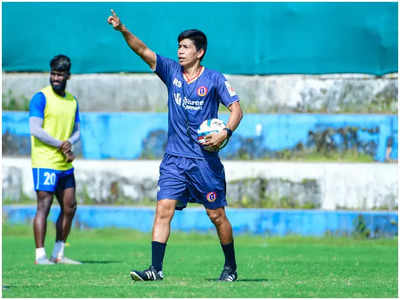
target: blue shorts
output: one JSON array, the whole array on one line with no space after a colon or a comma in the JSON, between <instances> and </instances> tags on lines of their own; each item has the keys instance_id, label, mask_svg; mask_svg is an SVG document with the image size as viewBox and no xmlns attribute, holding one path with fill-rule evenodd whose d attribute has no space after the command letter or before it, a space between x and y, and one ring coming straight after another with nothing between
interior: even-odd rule
<instances>
[{"instance_id":1,"label":"blue shorts","mask_svg":"<svg viewBox=\"0 0 400 300\"><path fill-rule=\"evenodd\" d=\"M68 170L63 171L51 169L43 168L33 168L34 189L37 191L42 191L55 192L57 189L62 190L73 187L75 189L74 167Z\"/></svg>"},{"instance_id":2,"label":"blue shorts","mask_svg":"<svg viewBox=\"0 0 400 300\"><path fill-rule=\"evenodd\" d=\"M186 207L188 202L203 204L207 209L215 209L226 206L226 185L224 168L219 158L201 159L190 158L174 156L175 155L165 154L160 166L160 177L158 183L158 187L157 200L169 198L167 199L179 200L176 209L180 210Z\"/></svg>"}]
</instances>

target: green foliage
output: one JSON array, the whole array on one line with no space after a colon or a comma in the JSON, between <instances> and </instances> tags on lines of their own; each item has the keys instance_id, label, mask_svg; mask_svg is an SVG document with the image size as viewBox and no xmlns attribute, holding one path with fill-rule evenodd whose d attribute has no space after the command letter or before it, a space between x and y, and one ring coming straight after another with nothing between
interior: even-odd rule
<instances>
[{"instance_id":1,"label":"green foliage","mask_svg":"<svg viewBox=\"0 0 400 300\"><path fill-rule=\"evenodd\" d=\"M253 178L246 178L230 181L228 187L227 199L230 207L249 208L276 208L307 209L320 208L320 196L319 185L315 179L309 179L299 183L284 179L268 179L260 177Z\"/></svg>"},{"instance_id":2,"label":"green foliage","mask_svg":"<svg viewBox=\"0 0 400 300\"><path fill-rule=\"evenodd\" d=\"M355 229L353 234L355 237L362 238L369 238L371 233L369 229L368 229L363 216L361 215L359 215L355 220Z\"/></svg>"},{"instance_id":3,"label":"green foliage","mask_svg":"<svg viewBox=\"0 0 400 300\"><path fill-rule=\"evenodd\" d=\"M224 261L216 232L205 234L172 232L166 252L163 268L165 280L156 282L133 282L128 274L131 269L143 269L149 266L151 259L151 233L141 233L133 230L111 228L86 230L72 230L65 252L68 257L82 261L83 265L68 265L40 266L34 265L34 246L31 226L13 226L6 224L3 227L3 256L2 273L3 297L8 298L265 298L396 298L398 293L397 280L397 239L357 240L359 239L326 237L319 238L291 236L285 237L272 237L240 235L235 238L235 245L238 268L238 281L233 283L220 282L216 281L221 271ZM47 254L51 254L55 236L54 227L49 226L45 247Z\"/></svg>"},{"instance_id":4,"label":"green foliage","mask_svg":"<svg viewBox=\"0 0 400 300\"><path fill-rule=\"evenodd\" d=\"M365 112L372 113L397 113L398 111L398 104L397 97L398 97L397 93L392 95L391 91L387 90L383 90L381 93L377 94L377 96L367 107L367 111ZM398 89L393 89L396 90Z\"/></svg>"},{"instance_id":5,"label":"green foliage","mask_svg":"<svg viewBox=\"0 0 400 300\"><path fill-rule=\"evenodd\" d=\"M265 107L262 107L262 102L257 105L257 101L245 99L241 99L241 105L242 109L246 114L259 113L269 114L296 113L330 113L335 114L358 113L371 113L375 114L379 113L398 114L397 95L389 94L386 90L386 93L379 94L373 99L370 102L366 101L362 103L347 101L340 101L333 107L329 101L325 101L320 107L317 107L311 103L306 103L296 107L289 107L282 104L269 105ZM229 112L222 104L219 111L220 113Z\"/></svg>"},{"instance_id":6,"label":"green foliage","mask_svg":"<svg viewBox=\"0 0 400 300\"><path fill-rule=\"evenodd\" d=\"M13 90L7 90L7 92L2 94L2 109L4 110L17 111L29 111L29 104L30 100L24 96L17 97L12 91Z\"/></svg>"},{"instance_id":7,"label":"green foliage","mask_svg":"<svg viewBox=\"0 0 400 300\"><path fill-rule=\"evenodd\" d=\"M95 199L92 199L89 195L89 193L86 185L82 185L82 192L77 195L76 200L78 204L85 204L87 205L96 204Z\"/></svg>"},{"instance_id":8,"label":"green foliage","mask_svg":"<svg viewBox=\"0 0 400 300\"><path fill-rule=\"evenodd\" d=\"M14 199L9 197L4 197L2 200L2 204L5 205L13 205L17 204L24 205L31 205L36 204L36 199L31 198L27 195L21 191L20 196L18 199Z\"/></svg>"},{"instance_id":9,"label":"green foliage","mask_svg":"<svg viewBox=\"0 0 400 300\"><path fill-rule=\"evenodd\" d=\"M361 153L352 149L344 151L341 152L333 150L328 152L323 152L315 150L305 151L296 151L284 150L276 152L276 158L265 158L259 160L263 161L290 161L313 162L334 162L359 163L374 162L374 158L370 155L365 153Z\"/></svg>"}]
</instances>

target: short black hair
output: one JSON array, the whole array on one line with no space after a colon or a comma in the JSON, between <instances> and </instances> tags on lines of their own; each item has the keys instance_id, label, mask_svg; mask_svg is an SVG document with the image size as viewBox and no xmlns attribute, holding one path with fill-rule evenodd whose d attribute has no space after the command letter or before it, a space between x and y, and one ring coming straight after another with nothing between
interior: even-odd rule
<instances>
[{"instance_id":1,"label":"short black hair","mask_svg":"<svg viewBox=\"0 0 400 300\"><path fill-rule=\"evenodd\" d=\"M65 55L60 54L60 55L55 56L50 62L50 66L51 70L60 71L65 71L69 73L70 73L71 63L70 58Z\"/></svg>"},{"instance_id":2,"label":"short black hair","mask_svg":"<svg viewBox=\"0 0 400 300\"><path fill-rule=\"evenodd\" d=\"M178 39L178 43L187 38L193 41L197 51L198 51L203 48L204 52L204 53L201 59L204 57L207 50L207 38L205 34L201 31L196 29L189 29L191 30L186 30L179 34Z\"/></svg>"}]
</instances>

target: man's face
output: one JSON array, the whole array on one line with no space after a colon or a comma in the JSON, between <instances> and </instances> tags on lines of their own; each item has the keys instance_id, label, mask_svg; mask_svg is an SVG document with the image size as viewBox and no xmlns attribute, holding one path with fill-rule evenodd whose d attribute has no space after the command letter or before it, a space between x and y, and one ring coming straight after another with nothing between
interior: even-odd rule
<instances>
[{"instance_id":1,"label":"man's face","mask_svg":"<svg viewBox=\"0 0 400 300\"><path fill-rule=\"evenodd\" d=\"M203 52L203 49L197 50L192 40L188 39L184 39L179 42L178 49L178 53L177 51L178 56L179 64L184 67L192 65L195 61L200 59Z\"/></svg>"},{"instance_id":2,"label":"man's face","mask_svg":"<svg viewBox=\"0 0 400 300\"><path fill-rule=\"evenodd\" d=\"M50 83L54 91L59 94L60 93L64 93L66 87L66 83L69 78L69 73L65 71L61 71L51 70L50 75Z\"/></svg>"}]
</instances>

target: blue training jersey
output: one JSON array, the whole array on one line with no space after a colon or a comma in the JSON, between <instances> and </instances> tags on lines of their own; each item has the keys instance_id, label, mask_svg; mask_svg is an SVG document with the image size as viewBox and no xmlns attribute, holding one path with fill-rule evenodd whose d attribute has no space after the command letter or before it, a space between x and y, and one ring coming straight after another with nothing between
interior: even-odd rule
<instances>
[{"instance_id":1,"label":"blue training jersey","mask_svg":"<svg viewBox=\"0 0 400 300\"><path fill-rule=\"evenodd\" d=\"M203 149L197 142L197 130L202 122L207 119L218 118L218 108L220 102L227 107L239 99L227 80L221 73L205 68L197 79L189 83L185 79L183 75L183 68L179 63L171 59L163 57L157 54L156 68L155 72L165 84L168 90L168 140L166 149L166 153L173 155L194 158L202 158L217 157L219 152L210 152Z\"/></svg>"}]
</instances>

